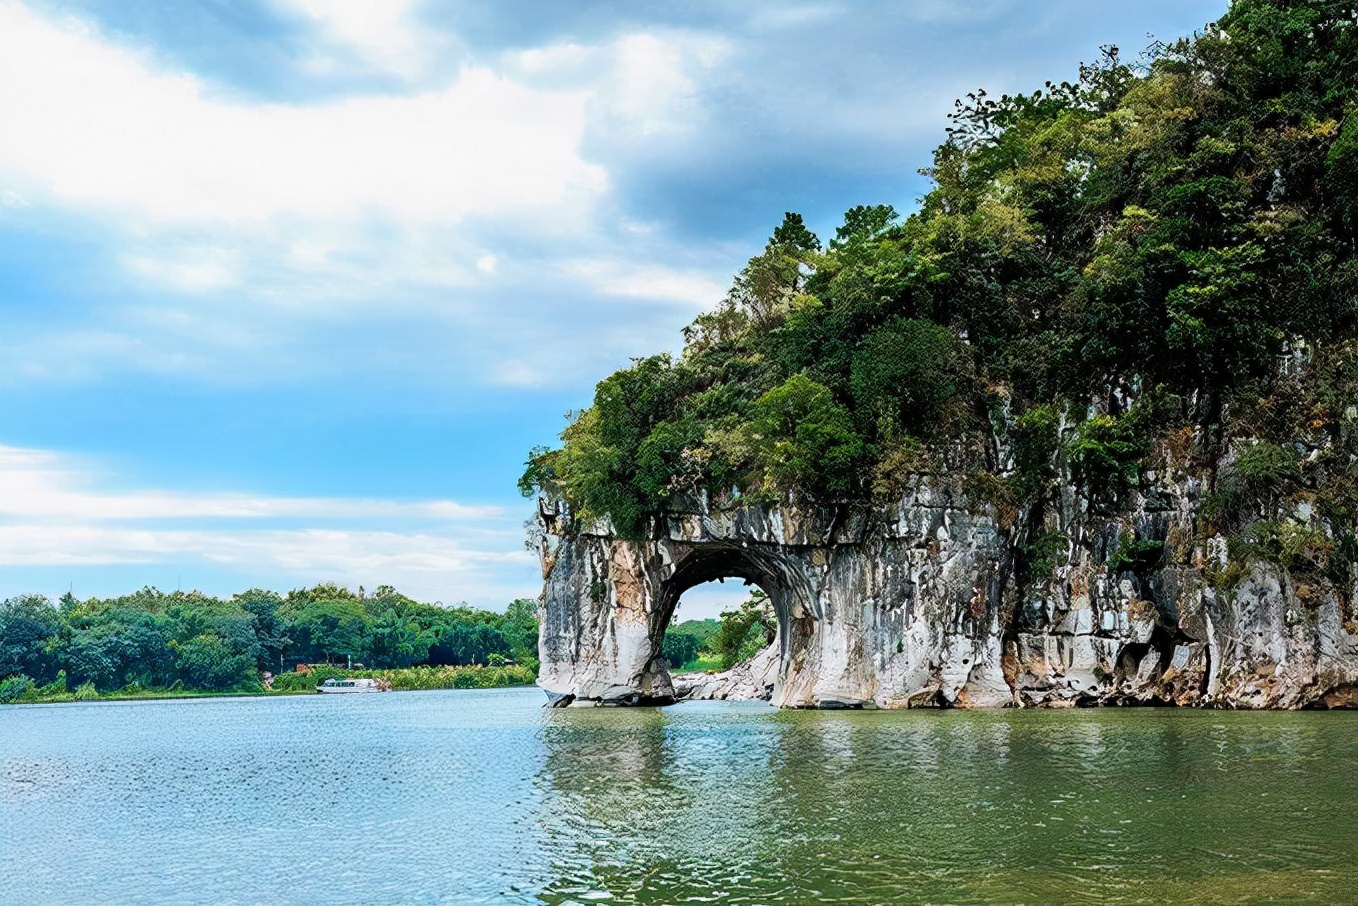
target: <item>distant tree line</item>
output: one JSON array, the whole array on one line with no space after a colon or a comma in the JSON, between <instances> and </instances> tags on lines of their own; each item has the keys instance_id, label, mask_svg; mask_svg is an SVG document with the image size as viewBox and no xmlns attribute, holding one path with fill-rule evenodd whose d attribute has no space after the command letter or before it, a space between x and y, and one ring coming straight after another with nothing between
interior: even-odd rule
<instances>
[{"instance_id":1,"label":"distant tree line","mask_svg":"<svg viewBox=\"0 0 1358 906\"><path fill-rule=\"evenodd\" d=\"M172 687L218 691L259 686L261 671L280 672L304 663L362 664L372 669L416 666L498 665L513 661L536 669L537 624L534 601L516 600L501 614L464 606L443 607L414 601L386 585L369 594L328 583L283 594L253 588L225 599L194 592L165 593L150 587L124 597L78 599L68 594L55 603L37 594L16 596L0 603L0 680L12 700L29 688L58 683L73 690L88 685L98 692Z\"/></svg>"},{"instance_id":2,"label":"distant tree line","mask_svg":"<svg viewBox=\"0 0 1358 906\"><path fill-rule=\"evenodd\" d=\"M663 639L662 653L672 670L728 669L751 658L772 643L776 634L777 626L765 593L757 589L735 610L722 613L720 619L689 620L670 626Z\"/></svg>"}]
</instances>

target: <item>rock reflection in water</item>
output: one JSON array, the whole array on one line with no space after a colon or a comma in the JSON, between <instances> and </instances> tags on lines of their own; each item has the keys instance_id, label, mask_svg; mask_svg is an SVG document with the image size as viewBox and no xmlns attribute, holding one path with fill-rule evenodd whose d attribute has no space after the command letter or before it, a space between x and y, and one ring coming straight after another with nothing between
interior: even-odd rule
<instances>
[{"instance_id":1,"label":"rock reflection in water","mask_svg":"<svg viewBox=\"0 0 1358 906\"><path fill-rule=\"evenodd\" d=\"M1358 714L1115 710L1044 712L788 712L758 704L695 702L664 708L547 710L534 689L316 698L232 699L0 708L0 903L149 902L649 903L976 902L1350 901L1358 883Z\"/></svg>"},{"instance_id":2,"label":"rock reflection in water","mask_svg":"<svg viewBox=\"0 0 1358 906\"><path fill-rule=\"evenodd\" d=\"M1278 895L1335 898L1356 879L1354 830L1346 824L1358 806L1355 754L1332 728L1338 720L1357 730L1351 715L1218 715L1204 712L920 713L777 711L756 705L690 703L666 709L556 711L542 731L545 753L539 817L545 848L556 856L541 889L544 901L669 903L716 898L741 902L886 901L1158 902L1167 898L1251 900Z\"/></svg>"},{"instance_id":3,"label":"rock reflection in water","mask_svg":"<svg viewBox=\"0 0 1358 906\"><path fill-rule=\"evenodd\" d=\"M768 822L778 805L768 793L770 752L776 751L782 728L761 718L777 713L763 704L737 706L695 704L666 709L569 709L553 711L540 734L546 754L539 781L541 829L554 856L554 876L545 887L544 900L562 903L603 894L645 902L676 902L707 886L709 894L730 893L769 856ZM723 727L722 716L735 718Z\"/></svg>"}]
</instances>

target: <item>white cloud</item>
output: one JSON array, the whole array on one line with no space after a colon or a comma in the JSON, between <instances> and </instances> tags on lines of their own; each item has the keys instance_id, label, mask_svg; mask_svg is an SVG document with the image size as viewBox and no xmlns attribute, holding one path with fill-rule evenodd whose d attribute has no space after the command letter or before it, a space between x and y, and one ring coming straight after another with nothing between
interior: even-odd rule
<instances>
[{"instance_id":1,"label":"white cloud","mask_svg":"<svg viewBox=\"0 0 1358 906\"><path fill-rule=\"evenodd\" d=\"M230 251L219 249L195 250L188 259L180 260L164 256L129 255L124 258L124 264L130 271L143 277L189 293L204 292L219 289L240 283L239 257Z\"/></svg>"},{"instance_id":2,"label":"white cloud","mask_svg":"<svg viewBox=\"0 0 1358 906\"><path fill-rule=\"evenodd\" d=\"M93 565L168 562L185 557L226 564L255 565L271 564L291 572L328 576L340 573L362 579L400 569L455 572L478 566L532 562L527 551L481 551L460 549L443 535L409 532L318 529L241 531L110 527L98 525L39 526L0 526L0 564L19 566Z\"/></svg>"},{"instance_id":3,"label":"white cloud","mask_svg":"<svg viewBox=\"0 0 1358 906\"><path fill-rule=\"evenodd\" d=\"M335 498L296 498L237 493L109 489L118 479L88 463L49 451L0 446L0 566L15 568L116 566L120 564L205 563L273 577L275 586L335 579L353 585L383 581L428 598L472 598L494 606L505 594L534 595L533 558L522 548L521 518L492 506L471 506L448 500L403 501Z\"/></svg>"},{"instance_id":4,"label":"white cloud","mask_svg":"<svg viewBox=\"0 0 1358 906\"><path fill-rule=\"evenodd\" d=\"M807 5L785 3L757 8L751 16L750 25L754 30L788 30L800 28L810 25L819 25L851 13L851 10L839 4L829 4L815 3Z\"/></svg>"},{"instance_id":5,"label":"white cloud","mask_svg":"<svg viewBox=\"0 0 1358 906\"><path fill-rule=\"evenodd\" d=\"M596 49L572 42L565 42L521 51L516 54L518 64L524 71L535 74L542 73L559 74L565 71L580 71L596 57Z\"/></svg>"},{"instance_id":6,"label":"white cloud","mask_svg":"<svg viewBox=\"0 0 1358 906\"><path fill-rule=\"evenodd\" d=\"M404 502L365 499L276 497L233 493L192 493L160 490L117 492L97 489L99 474L50 451L0 445L0 518L56 520L239 519L422 519L447 520L496 518L504 515L498 507L470 506L447 500Z\"/></svg>"},{"instance_id":7,"label":"white cloud","mask_svg":"<svg viewBox=\"0 0 1358 906\"><path fill-rule=\"evenodd\" d=\"M548 384L552 375L550 371L518 359L501 361L492 369L492 382L503 386L523 388L538 388Z\"/></svg>"},{"instance_id":8,"label":"white cloud","mask_svg":"<svg viewBox=\"0 0 1358 906\"><path fill-rule=\"evenodd\" d=\"M318 529L283 531L180 530L157 528L114 528L100 525L32 526L0 525L0 564L10 569L66 567L75 570L127 565L172 564L192 577L195 563L246 576L236 587L217 589L223 595L258 580L278 589L332 581L352 587L388 583L419 600L465 601L498 610L515 597L535 597L539 589L534 576L536 566L533 556L521 549L487 550L468 548L438 533ZM81 586L100 584L82 574ZM100 593L115 594L129 589L114 587Z\"/></svg>"},{"instance_id":9,"label":"white cloud","mask_svg":"<svg viewBox=\"0 0 1358 906\"><path fill-rule=\"evenodd\" d=\"M402 94L368 94L301 104L262 103L225 95L189 74L170 70L149 51L119 45L87 23L0 0L0 186L7 199L27 199L38 217L53 209L86 219L134 286L81 321L44 333L40 323L0 338L9 367L2 382L88 381L116 371L184 375L220 385L328 374L314 337L345 343L357 330L408 351L403 357L362 357L350 367L411 370L437 338L441 377L530 388L565 378L559 362L616 357L620 349L581 351L608 338L588 312L551 303L562 260L594 255L628 264L569 261L563 270L596 295L710 304L724 291L706 275L649 263L676 259L653 225L637 225L613 202L608 171L585 157L584 146L614 149L691 129L705 116L697 86L728 49L718 40L682 31L628 34L595 44L555 44L466 66L442 84L428 76ZM336 4L300 0L290 6L314 22L317 53L346 45L373 63L457 40L414 25L409 4ZM655 316L638 312L609 315L622 335L650 334ZM533 325L544 326L544 344L527 367L518 338ZM512 302L486 298L490 286L517 294Z\"/></svg>"},{"instance_id":10,"label":"white cloud","mask_svg":"<svg viewBox=\"0 0 1358 906\"><path fill-rule=\"evenodd\" d=\"M510 217L589 206L608 188L605 171L580 157L587 92L527 88L483 68L467 68L445 89L405 97L365 96L308 106L240 104L213 98L193 76L155 72L147 60L75 28L58 26L16 4L4 3L0 15L0 175L23 186L32 201L39 191L60 202L161 225L182 224L240 228L286 218L323 222L385 216L402 223L456 223L468 217Z\"/></svg>"},{"instance_id":11,"label":"white cloud","mask_svg":"<svg viewBox=\"0 0 1358 906\"><path fill-rule=\"evenodd\" d=\"M610 99L611 113L637 123L643 135L682 131L685 125L683 116L696 106L694 83L687 74L682 46L648 34L637 34L621 37L614 50L616 61L615 88Z\"/></svg>"},{"instance_id":12,"label":"white cloud","mask_svg":"<svg viewBox=\"0 0 1358 906\"><path fill-rule=\"evenodd\" d=\"M609 295L680 302L699 307L710 307L723 298L726 292L725 288L705 274L689 271L678 271L660 266L638 265L609 260L575 260L561 263L561 269L565 274L585 282L597 291Z\"/></svg>"},{"instance_id":13,"label":"white cloud","mask_svg":"<svg viewBox=\"0 0 1358 906\"><path fill-rule=\"evenodd\" d=\"M410 79L423 73L428 64L430 50L410 21L410 13L418 0L278 0L281 7L299 12L318 25L327 40L352 50L363 60L374 68ZM307 63L314 70L327 70L337 65L336 60L319 54Z\"/></svg>"},{"instance_id":14,"label":"white cloud","mask_svg":"<svg viewBox=\"0 0 1358 906\"><path fill-rule=\"evenodd\" d=\"M630 143L692 131L705 117L697 79L715 68L731 54L731 45L724 40L688 32L633 32L596 46L567 42L521 51L511 56L510 65L539 83L576 85L589 90L596 128L607 134L610 143Z\"/></svg>"}]
</instances>

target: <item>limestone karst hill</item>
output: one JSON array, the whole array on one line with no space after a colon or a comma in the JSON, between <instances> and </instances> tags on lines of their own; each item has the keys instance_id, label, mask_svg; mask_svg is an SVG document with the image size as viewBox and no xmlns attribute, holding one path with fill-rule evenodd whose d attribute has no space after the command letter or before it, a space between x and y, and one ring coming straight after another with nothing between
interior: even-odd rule
<instances>
[{"instance_id":1,"label":"limestone karst hill","mask_svg":"<svg viewBox=\"0 0 1358 906\"><path fill-rule=\"evenodd\" d=\"M930 171L935 187L905 219L888 206L852 208L827 244L790 213L718 306L688 327L683 355L645 358L599 383L593 404L566 427L560 449L533 451L522 487L538 496L544 576L541 686L563 697L640 702L692 695L756 694L787 706L1137 702L1284 707L1358 704L1358 257L1358 19L1348 3L1238 0L1221 20L1130 65L1111 47L1073 81L999 99L979 92L960 102ZM665 627L684 588L727 575L764 587L779 617L776 647L735 677L703 679L676 690L659 653Z\"/></svg>"}]
</instances>

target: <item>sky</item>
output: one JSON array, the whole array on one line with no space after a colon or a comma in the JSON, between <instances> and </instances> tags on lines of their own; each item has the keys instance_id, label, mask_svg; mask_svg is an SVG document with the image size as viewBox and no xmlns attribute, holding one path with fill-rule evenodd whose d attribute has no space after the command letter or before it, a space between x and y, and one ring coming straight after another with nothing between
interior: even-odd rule
<instances>
[{"instance_id":1,"label":"sky","mask_svg":"<svg viewBox=\"0 0 1358 906\"><path fill-rule=\"evenodd\" d=\"M529 448L555 442L569 412L588 406L596 382L634 357L680 348L682 327L715 303L789 210L824 237L859 203L914 210L955 98L974 90L1022 92L1071 77L1107 43L1133 56L1153 40L1186 36L1223 13L1225 0L920 0L916 2L417 2L409 0L0 1L0 594L115 596L149 585L227 595L250 587L391 585L419 600L493 608L541 592L540 567L522 542L534 507L514 489ZM710 616L744 596L738 581L686 595L681 617Z\"/></svg>"}]
</instances>

